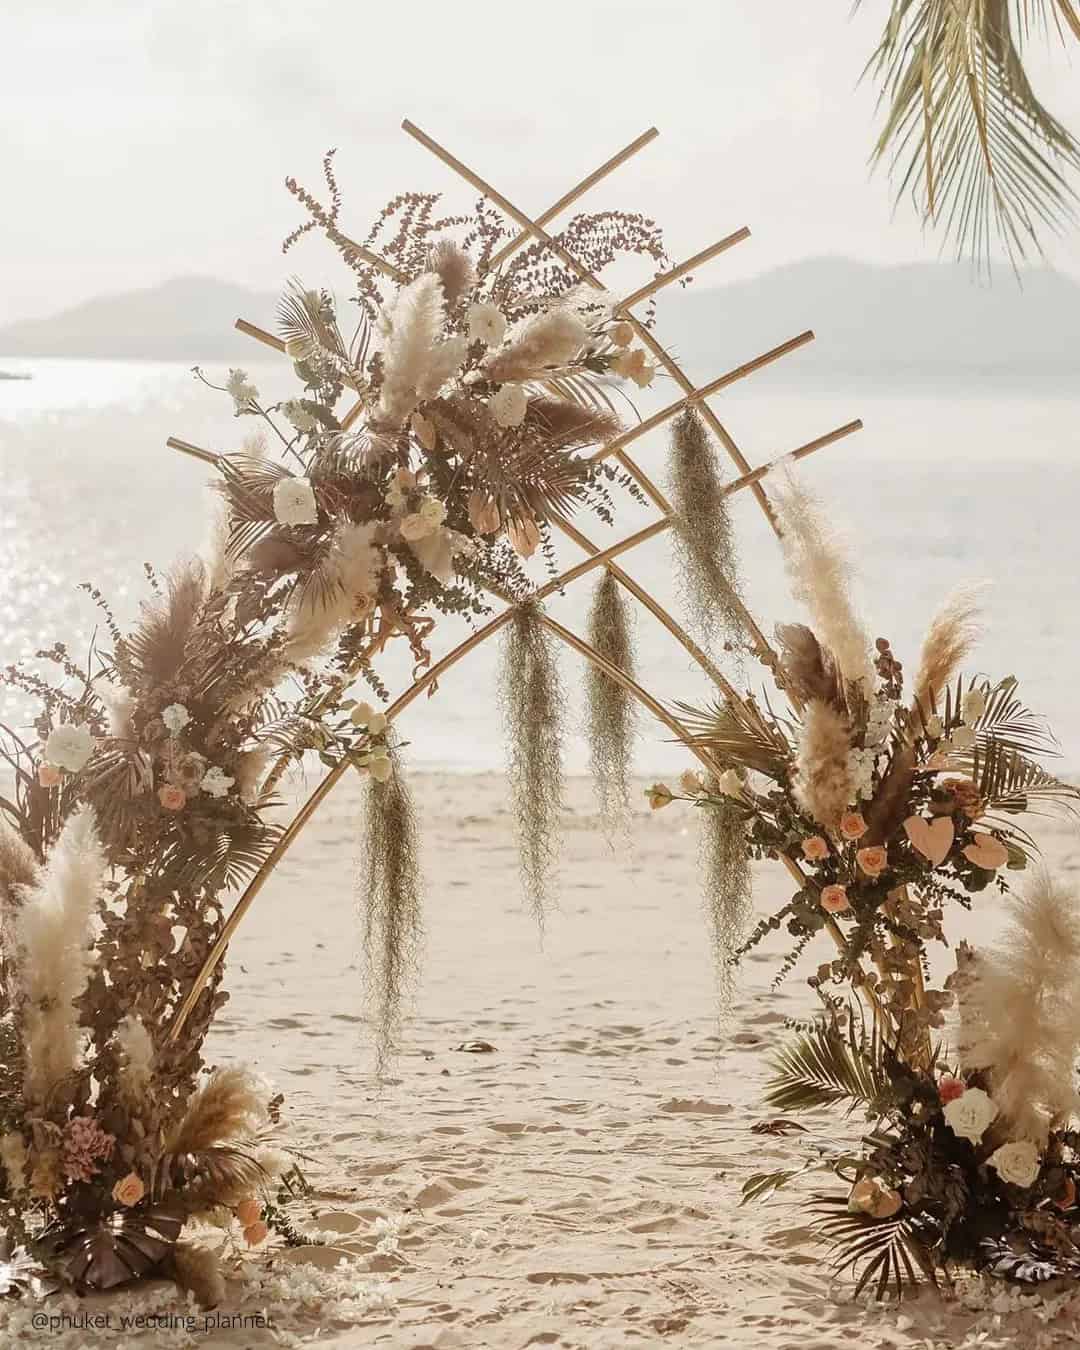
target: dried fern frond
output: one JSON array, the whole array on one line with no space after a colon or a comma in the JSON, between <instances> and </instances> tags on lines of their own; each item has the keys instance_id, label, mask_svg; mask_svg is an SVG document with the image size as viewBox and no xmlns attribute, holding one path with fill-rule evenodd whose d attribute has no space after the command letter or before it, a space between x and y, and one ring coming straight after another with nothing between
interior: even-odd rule
<instances>
[{"instance_id":1,"label":"dried fern frond","mask_svg":"<svg viewBox=\"0 0 1080 1350\"><path fill-rule=\"evenodd\" d=\"M744 636L743 613L735 534L730 517L728 498L723 491L719 457L698 410L690 407L673 422L670 457L670 479L678 520L674 535L676 559L683 601L689 620L709 644L719 637L736 646Z\"/></svg>"},{"instance_id":2,"label":"dried fern frond","mask_svg":"<svg viewBox=\"0 0 1080 1350\"><path fill-rule=\"evenodd\" d=\"M1000 243L1014 263L1033 249L1040 253L1039 228L1060 229L1075 220L1075 174L1080 165L1080 144L1039 99L1026 72L1022 52L1024 31L1033 15L1042 15L1046 29L1063 19L1073 37L1080 38L1080 17L1072 0L1025 0L1023 10L1011 0L893 0L884 33L867 67L878 79L887 116L873 153L876 160L888 159L898 181L897 198L909 193L924 220L940 225L959 251L988 266L993 243Z\"/></svg>"},{"instance_id":3,"label":"dried fern frond","mask_svg":"<svg viewBox=\"0 0 1080 1350\"><path fill-rule=\"evenodd\" d=\"M364 945L367 967L368 991L375 1034L378 1074L382 1076L400 1036L403 1000L416 967L423 936L422 885L418 851L418 833L415 810L404 776L399 757L395 755L391 777L383 784L369 777L366 790L363 864L358 877L359 902L364 918Z\"/></svg>"},{"instance_id":4,"label":"dried fern frond","mask_svg":"<svg viewBox=\"0 0 1080 1350\"><path fill-rule=\"evenodd\" d=\"M605 831L612 844L627 831L630 813L630 776L636 721L636 703L623 686L610 678L601 668L590 662L586 669L587 727L592 771ZM632 613L619 584L610 572L605 571L596 587L588 618L588 639L592 647L609 662L632 677L634 673L634 655L632 635Z\"/></svg>"},{"instance_id":5,"label":"dried fern frond","mask_svg":"<svg viewBox=\"0 0 1080 1350\"><path fill-rule=\"evenodd\" d=\"M562 724L565 708L565 699L552 642L539 619L539 607L530 601L517 607L505 633L500 672L500 693L509 754L509 777L513 799L524 890L542 932L549 898L551 872L558 850L558 827L563 795Z\"/></svg>"}]
</instances>

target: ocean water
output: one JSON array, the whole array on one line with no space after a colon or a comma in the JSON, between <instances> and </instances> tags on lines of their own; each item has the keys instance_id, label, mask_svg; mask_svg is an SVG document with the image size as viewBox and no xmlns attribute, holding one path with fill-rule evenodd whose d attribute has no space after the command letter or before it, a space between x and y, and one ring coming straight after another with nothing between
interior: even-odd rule
<instances>
[{"instance_id":1,"label":"ocean water","mask_svg":"<svg viewBox=\"0 0 1080 1350\"><path fill-rule=\"evenodd\" d=\"M1080 773L1080 698L1077 693L1080 599L1080 392L1057 386L948 385L793 384L765 371L712 404L752 463L764 462L858 416L866 430L804 461L803 469L847 537L861 605L875 636L887 636L899 656L913 667L921 635L937 603L958 582L987 579L987 631L975 666L992 677L1015 673L1030 706L1047 715L1062 745L1062 771ZM32 380L0 380L0 664L60 639L79 652L90 640L97 616L77 583L91 580L129 617L144 592L143 561L165 569L172 558L198 549L205 533L206 467L164 447L169 434L215 449L235 449L252 424L232 417L228 399L198 384L184 364L0 359L0 370L32 373ZM497 696L498 641L483 645L446 675L434 697L417 701L400 720L414 766L473 771L502 767L504 757ZM800 616L788 597L779 550L750 493L734 498L745 596L763 626ZM662 700L708 701L711 689L692 661L644 611L636 622L640 681ZM621 561L643 586L680 613L668 541L653 540ZM582 663L568 650L561 659L567 698L567 763L573 772L587 767L587 750L580 734ZM664 730L642 717L637 764L642 772L669 772L685 761ZM651 515L627 498L612 529L592 519L578 524L602 547L642 526ZM594 579L585 577L549 605L554 616L581 632ZM667 442L659 431L637 443L634 458L662 483ZM290 393L283 366L251 365L251 374L268 399ZM408 653L388 654L380 670L393 691L409 683ZM464 627L446 622L431 644L436 657L460 640ZM26 708L0 689L0 718L25 724ZM655 407L676 397L670 386L655 392ZM565 566L579 560L570 546L559 545ZM743 676L756 687L763 672L751 665Z\"/></svg>"}]
</instances>

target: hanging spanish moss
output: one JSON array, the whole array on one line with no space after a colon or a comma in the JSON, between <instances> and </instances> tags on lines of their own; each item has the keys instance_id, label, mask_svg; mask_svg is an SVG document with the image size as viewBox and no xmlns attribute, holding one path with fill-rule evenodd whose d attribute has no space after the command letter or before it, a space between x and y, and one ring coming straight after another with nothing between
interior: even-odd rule
<instances>
[{"instance_id":1,"label":"hanging spanish moss","mask_svg":"<svg viewBox=\"0 0 1080 1350\"><path fill-rule=\"evenodd\" d=\"M612 846L627 833L630 817L630 776L633 742L636 726L636 705L626 689L597 666L589 662L586 674L586 691L588 706L587 727L592 772L605 831ZM619 584L610 572L605 571L596 587L588 617L588 642L608 661L629 675L634 675L634 655L632 637L632 615Z\"/></svg>"},{"instance_id":2,"label":"hanging spanish moss","mask_svg":"<svg viewBox=\"0 0 1080 1350\"><path fill-rule=\"evenodd\" d=\"M393 772L385 783L368 776L363 848L364 861L358 883L365 924L364 940L372 1021L376 1033L377 1071L381 1078L398 1041L401 1027L403 998L417 963L423 933L421 888L416 815L397 755L393 755Z\"/></svg>"},{"instance_id":3,"label":"hanging spanish moss","mask_svg":"<svg viewBox=\"0 0 1080 1350\"><path fill-rule=\"evenodd\" d=\"M734 970L733 957L743 939L752 908L751 877L745 833L745 820L734 802L717 794L720 799L700 808L701 820L699 842L704 898L717 968L719 1021L723 1024L729 1011L734 991Z\"/></svg>"},{"instance_id":4,"label":"hanging spanish moss","mask_svg":"<svg viewBox=\"0 0 1080 1350\"><path fill-rule=\"evenodd\" d=\"M690 407L673 422L670 461L671 486L678 519L674 533L676 562L681 596L689 624L711 645L719 641L738 649L745 638L737 549L716 449L708 435L697 409Z\"/></svg>"},{"instance_id":5,"label":"hanging spanish moss","mask_svg":"<svg viewBox=\"0 0 1080 1350\"><path fill-rule=\"evenodd\" d=\"M540 620L540 606L530 601L517 607L507 629L502 651L500 694L509 752L509 777L513 796L523 889L543 932L551 874L558 852L558 829L563 797L563 764L561 736L565 697L551 640Z\"/></svg>"}]
</instances>

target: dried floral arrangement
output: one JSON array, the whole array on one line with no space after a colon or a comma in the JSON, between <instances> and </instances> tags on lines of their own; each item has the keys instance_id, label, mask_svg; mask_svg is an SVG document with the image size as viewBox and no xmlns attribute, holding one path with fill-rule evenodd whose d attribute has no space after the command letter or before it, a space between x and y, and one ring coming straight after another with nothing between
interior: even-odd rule
<instances>
[{"instance_id":1,"label":"dried floral arrangement","mask_svg":"<svg viewBox=\"0 0 1080 1350\"><path fill-rule=\"evenodd\" d=\"M808 976L824 1012L777 1055L766 1100L783 1114L833 1106L864 1111L872 1126L859 1149L823 1149L804 1165L752 1176L744 1186L744 1202L768 1196L808 1172L825 1171L845 1181L846 1193L814 1195L809 1207L821 1235L838 1246L837 1264L880 1295L926 1278L935 1282L964 1267L1027 1283L1080 1272L1080 1111L1075 1068L1080 1045L1080 911L1077 899L1038 870L1036 844L1019 817L1048 808L1077 812L1080 789L1056 778L1041 762L1057 748L1045 722L1022 703L1015 677L995 681L960 673L980 634L976 592L954 592L929 625L912 685L887 639L871 640L851 599L848 561L821 507L807 487L789 473L773 489L792 589L814 622L777 625L776 685L787 706L731 691L711 709L680 709L713 773L684 775L678 792L658 783L649 792L657 808L680 796L711 816L728 857L781 859L798 885L788 901L746 933L745 873L729 872L720 912L727 916L725 961L733 965L770 933L786 928L794 940L775 981L784 980L815 936L827 930L838 952ZM995 951L957 947L956 968L941 988L930 987L930 950L945 941L949 906L982 907L1003 897L1012 909L1013 930ZM1037 876L1019 896L1012 895L1009 878L1028 869Z\"/></svg>"}]
</instances>

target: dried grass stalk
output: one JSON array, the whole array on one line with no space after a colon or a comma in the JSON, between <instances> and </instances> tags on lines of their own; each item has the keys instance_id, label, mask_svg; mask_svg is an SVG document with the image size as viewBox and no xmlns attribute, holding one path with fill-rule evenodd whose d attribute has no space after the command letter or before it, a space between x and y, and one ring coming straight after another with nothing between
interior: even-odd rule
<instances>
[{"instance_id":1,"label":"dried grass stalk","mask_svg":"<svg viewBox=\"0 0 1080 1350\"><path fill-rule=\"evenodd\" d=\"M835 829L842 814L851 801L853 789L849 766L850 730L845 717L833 706L815 698L804 709L797 754L794 793L799 806L816 821L829 829Z\"/></svg>"},{"instance_id":2,"label":"dried grass stalk","mask_svg":"<svg viewBox=\"0 0 1080 1350\"><path fill-rule=\"evenodd\" d=\"M737 549L718 454L697 410L689 407L672 425L670 472L672 492L678 520L674 534L676 563L681 594L688 621L710 645L718 639L737 645L744 636Z\"/></svg>"},{"instance_id":3,"label":"dried grass stalk","mask_svg":"<svg viewBox=\"0 0 1080 1350\"><path fill-rule=\"evenodd\" d=\"M718 1010L722 1023L730 1009L736 983L733 956L743 939L752 910L751 875L746 844L745 821L736 807L721 797L718 806L700 810L701 821L699 843L703 883L703 893L717 968Z\"/></svg>"},{"instance_id":4,"label":"dried grass stalk","mask_svg":"<svg viewBox=\"0 0 1080 1350\"><path fill-rule=\"evenodd\" d=\"M92 922L107 867L92 808L83 806L69 817L35 886L27 892L14 924L18 953L19 996L26 1061L24 1088L27 1103L44 1112L51 1095L77 1065L80 1035L75 1001L84 993L92 961Z\"/></svg>"},{"instance_id":5,"label":"dried grass stalk","mask_svg":"<svg viewBox=\"0 0 1080 1350\"><path fill-rule=\"evenodd\" d=\"M381 1077L399 1041L404 996L416 968L423 934L421 873L418 852L418 832L414 805L403 775L399 758L394 755L392 776L384 783L368 780L365 820L364 863L359 882L360 901L364 915L364 940L372 1021L376 1032L377 1074Z\"/></svg>"},{"instance_id":6,"label":"dried grass stalk","mask_svg":"<svg viewBox=\"0 0 1080 1350\"><path fill-rule=\"evenodd\" d=\"M628 833L630 814L630 774L636 723L636 704L626 689L590 661L586 668L587 724L591 766L604 828L612 847ZM634 676L634 656L632 634L632 613L619 584L611 573L605 571L596 587L588 618L588 641L603 657L630 676Z\"/></svg>"},{"instance_id":7,"label":"dried grass stalk","mask_svg":"<svg viewBox=\"0 0 1080 1350\"><path fill-rule=\"evenodd\" d=\"M518 606L507 628L503 645L500 678L500 694L509 752L509 776L513 798L524 891L542 931L549 897L550 876L558 853L558 828L563 798L562 721L566 700L551 639L539 619L539 607L532 602Z\"/></svg>"},{"instance_id":8,"label":"dried grass stalk","mask_svg":"<svg viewBox=\"0 0 1080 1350\"><path fill-rule=\"evenodd\" d=\"M1013 1138L1029 1138L1042 1146L1049 1131L1080 1109L1074 1068L1080 1051L1080 898L1044 873L1030 882L1024 893L1011 899L1012 923L1001 944L989 952L979 952L959 989L960 1025L957 1050L964 1068L989 1070L992 1095Z\"/></svg>"},{"instance_id":9,"label":"dried grass stalk","mask_svg":"<svg viewBox=\"0 0 1080 1350\"><path fill-rule=\"evenodd\" d=\"M838 536L828 521L820 503L789 466L785 471L768 476L774 486L773 499L782 531L781 543L794 597L807 608L812 617L817 638L831 651L846 681L861 682L864 694L868 696L876 686L871 641L857 612L850 590L851 567Z\"/></svg>"},{"instance_id":10,"label":"dried grass stalk","mask_svg":"<svg viewBox=\"0 0 1080 1350\"><path fill-rule=\"evenodd\" d=\"M189 1100L184 1116L167 1143L166 1152L172 1154L198 1153L223 1143L252 1136L265 1124L267 1117L266 1093L254 1075L242 1067L217 1068Z\"/></svg>"},{"instance_id":11,"label":"dried grass stalk","mask_svg":"<svg viewBox=\"0 0 1080 1350\"><path fill-rule=\"evenodd\" d=\"M927 717L942 692L981 637L982 627L979 621L982 586L968 585L957 588L950 594L934 617L924 638L914 690L916 704Z\"/></svg>"}]
</instances>

